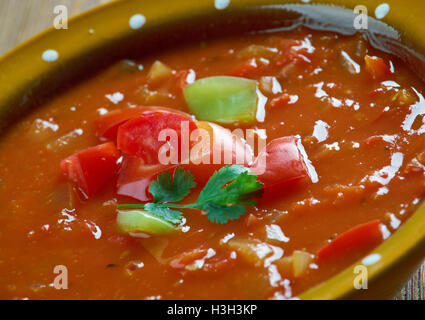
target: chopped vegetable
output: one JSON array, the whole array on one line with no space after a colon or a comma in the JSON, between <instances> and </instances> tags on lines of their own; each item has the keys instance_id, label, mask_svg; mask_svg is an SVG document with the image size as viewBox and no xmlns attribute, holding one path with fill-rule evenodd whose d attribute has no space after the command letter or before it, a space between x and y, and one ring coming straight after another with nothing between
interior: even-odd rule
<instances>
[{"instance_id":1,"label":"chopped vegetable","mask_svg":"<svg viewBox=\"0 0 425 320\"><path fill-rule=\"evenodd\" d=\"M255 121L257 105L257 85L256 81L236 77L222 76L216 76L198 80L184 88L184 95L190 109L195 116L200 120L212 121L222 123L245 122L251 122Z\"/></svg>"},{"instance_id":2,"label":"chopped vegetable","mask_svg":"<svg viewBox=\"0 0 425 320\"><path fill-rule=\"evenodd\" d=\"M236 251L240 257L248 263L255 266L260 266L263 262L264 258L273 252L270 245L255 239L234 238L223 244L223 245L232 250Z\"/></svg>"},{"instance_id":3,"label":"chopped vegetable","mask_svg":"<svg viewBox=\"0 0 425 320\"><path fill-rule=\"evenodd\" d=\"M147 77L148 77L148 82L151 84L155 85L168 78L172 76L173 74L173 70L169 67L160 61L156 60L152 65Z\"/></svg>"},{"instance_id":4,"label":"chopped vegetable","mask_svg":"<svg viewBox=\"0 0 425 320\"><path fill-rule=\"evenodd\" d=\"M229 73L229 75L235 77L248 78L254 78L256 74L257 73L263 69L263 64L259 62L256 58L253 58L246 60L236 65Z\"/></svg>"},{"instance_id":5,"label":"chopped vegetable","mask_svg":"<svg viewBox=\"0 0 425 320\"><path fill-rule=\"evenodd\" d=\"M163 254L168 245L169 245L170 239L169 239L162 237L152 237L144 239L140 242L140 243L146 251L148 251L156 260L159 264L164 265L168 263L170 259L166 258L163 258Z\"/></svg>"},{"instance_id":6,"label":"chopped vegetable","mask_svg":"<svg viewBox=\"0 0 425 320\"><path fill-rule=\"evenodd\" d=\"M295 250L292 255L293 259L293 267L294 275L295 277L299 277L303 275L307 271L309 266L313 259L312 255L307 252L303 251Z\"/></svg>"},{"instance_id":7,"label":"chopped vegetable","mask_svg":"<svg viewBox=\"0 0 425 320\"><path fill-rule=\"evenodd\" d=\"M275 98L273 98L270 102L270 106L272 109L284 107L288 105L291 100L291 96L285 93L284 93Z\"/></svg>"},{"instance_id":8,"label":"chopped vegetable","mask_svg":"<svg viewBox=\"0 0 425 320\"><path fill-rule=\"evenodd\" d=\"M230 262L228 257L223 255L217 255L216 251L212 249L204 249L200 247L190 251L184 252L178 255L171 260L169 264L170 268L176 270L180 270L184 272L204 272L208 274L225 271L223 270L230 267Z\"/></svg>"},{"instance_id":9,"label":"chopped vegetable","mask_svg":"<svg viewBox=\"0 0 425 320\"><path fill-rule=\"evenodd\" d=\"M237 164L247 166L253 162L253 154L252 150L246 142L240 137L229 130L219 125L209 122L199 121L195 124L201 132L198 137L199 141L195 142L191 150L190 160L189 164L183 165L186 169L191 171L196 177L198 182L202 183L206 183L213 173L226 165Z\"/></svg>"},{"instance_id":10,"label":"chopped vegetable","mask_svg":"<svg viewBox=\"0 0 425 320\"><path fill-rule=\"evenodd\" d=\"M414 94L409 91L408 90L403 88L393 95L392 100L397 102L401 105L410 105L416 102L418 100L417 99Z\"/></svg>"},{"instance_id":11,"label":"chopped vegetable","mask_svg":"<svg viewBox=\"0 0 425 320\"><path fill-rule=\"evenodd\" d=\"M283 257L275 261L274 263L277 267L281 275L287 277L293 277L294 275L294 270L293 266L294 266L293 260L293 256L291 255L292 256Z\"/></svg>"},{"instance_id":12,"label":"chopped vegetable","mask_svg":"<svg viewBox=\"0 0 425 320\"><path fill-rule=\"evenodd\" d=\"M286 187L295 183L301 180L309 177L305 160L298 146L299 138L291 136L272 140L263 151L261 151L251 168L252 171L264 185L264 189L275 188L279 190L282 186Z\"/></svg>"},{"instance_id":13,"label":"chopped vegetable","mask_svg":"<svg viewBox=\"0 0 425 320\"><path fill-rule=\"evenodd\" d=\"M124 59L116 64L114 67L114 71L116 71L117 75L122 75L128 73L132 73L137 72L143 70L143 66L140 65L131 60L127 59Z\"/></svg>"},{"instance_id":14,"label":"chopped vegetable","mask_svg":"<svg viewBox=\"0 0 425 320\"><path fill-rule=\"evenodd\" d=\"M214 174L201 192L196 202L192 204L180 205L179 204L156 202L144 204L130 204L118 205L118 209L143 208L167 221L175 224L180 222L182 217L180 212L170 209L172 208L176 209L193 208L205 211L210 221L219 224L223 224L241 217L246 211L246 206L252 206L257 204L253 199L260 197L261 193L262 184L256 180L256 176L250 173L248 169L240 165L233 165L224 167ZM149 191L154 194L156 199L170 199L175 196L169 196L169 191L165 197L162 195L163 189L172 190L181 186L182 189L175 198L178 201L182 199L182 195L187 194L191 187L194 187L194 181L193 176L189 173L182 174L181 169L176 169L177 174L171 182L168 176L157 180L160 187L155 183L152 189L152 183Z\"/></svg>"},{"instance_id":15,"label":"chopped vegetable","mask_svg":"<svg viewBox=\"0 0 425 320\"><path fill-rule=\"evenodd\" d=\"M46 198L45 203L47 207L59 212L65 208L74 208L77 201L75 193L70 183L66 182L57 186Z\"/></svg>"},{"instance_id":16,"label":"chopped vegetable","mask_svg":"<svg viewBox=\"0 0 425 320\"><path fill-rule=\"evenodd\" d=\"M305 65L310 63L312 61L310 60L311 54L310 45L304 40L286 39L282 39L279 47L279 51L278 55L274 59L276 65L282 67L292 63L296 65Z\"/></svg>"},{"instance_id":17,"label":"chopped vegetable","mask_svg":"<svg viewBox=\"0 0 425 320\"><path fill-rule=\"evenodd\" d=\"M270 60L274 58L277 55L278 51L276 48L272 48L262 45L258 45L252 44L245 48L240 51L237 55L238 58L262 58Z\"/></svg>"},{"instance_id":18,"label":"chopped vegetable","mask_svg":"<svg viewBox=\"0 0 425 320\"><path fill-rule=\"evenodd\" d=\"M141 103L145 104L146 105L161 105L168 104L168 102L173 101L175 97L171 94L167 88L162 88L162 90L158 90L152 89L150 88L152 87L146 84L142 86L137 90L137 94L140 99Z\"/></svg>"},{"instance_id":19,"label":"chopped vegetable","mask_svg":"<svg viewBox=\"0 0 425 320\"><path fill-rule=\"evenodd\" d=\"M146 108L140 107L138 108L132 108L116 110L108 113L102 116L94 122L95 131L97 136L103 139L116 141L116 139L119 126L121 125L130 119L140 116L146 111Z\"/></svg>"},{"instance_id":20,"label":"chopped vegetable","mask_svg":"<svg viewBox=\"0 0 425 320\"><path fill-rule=\"evenodd\" d=\"M269 97L282 92L282 89L280 84L276 77L268 76L262 76L259 82L259 87L263 94L267 95Z\"/></svg>"},{"instance_id":21,"label":"chopped vegetable","mask_svg":"<svg viewBox=\"0 0 425 320\"><path fill-rule=\"evenodd\" d=\"M374 220L355 227L341 234L318 251L317 255L319 263L326 263L336 259L341 259L355 255L365 254L377 245L384 239L380 227L380 220Z\"/></svg>"},{"instance_id":22,"label":"chopped vegetable","mask_svg":"<svg viewBox=\"0 0 425 320\"><path fill-rule=\"evenodd\" d=\"M173 132L176 134L176 142L172 138L168 143L171 152L175 152L178 163L182 144L190 137L191 132L197 129L196 125L192 119L183 114L166 110L157 110L155 111L146 111L139 117L130 120L119 127L117 141L118 148L127 154L133 156L141 157L147 164L156 164L160 163L159 158L162 146L166 145L166 141L160 141L160 133Z\"/></svg>"},{"instance_id":23,"label":"chopped vegetable","mask_svg":"<svg viewBox=\"0 0 425 320\"><path fill-rule=\"evenodd\" d=\"M177 113L190 119L190 115L187 114L174 109L170 109L165 107L149 106L151 107L141 107L131 108L116 110L109 112L102 116L94 122L94 126L96 135L102 139L115 141L117 138L118 128L127 121L131 119L137 118L146 114L150 114L155 111L169 112L173 113Z\"/></svg>"},{"instance_id":24,"label":"chopped vegetable","mask_svg":"<svg viewBox=\"0 0 425 320\"><path fill-rule=\"evenodd\" d=\"M201 146L194 144L191 151L190 162L181 166L195 175L198 182L202 183L206 183L213 173L217 171L227 164L240 164L247 165L253 161L252 150L247 146L246 142L234 134L229 130L215 124L206 122L195 122L197 127L204 130L208 135L207 140L200 141ZM124 155L122 165L119 174L117 184L117 194L127 196L143 201L151 201L152 197L148 190L151 182L162 172L173 170L177 165L171 164L167 165L159 164L146 164L143 159L133 156ZM218 155L220 156L219 161L214 161ZM199 152L194 152L196 147Z\"/></svg>"},{"instance_id":25,"label":"chopped vegetable","mask_svg":"<svg viewBox=\"0 0 425 320\"><path fill-rule=\"evenodd\" d=\"M366 70L374 80L382 80L384 79L391 74L391 72L390 68L386 62L382 58L374 56L365 55L365 66Z\"/></svg>"},{"instance_id":26,"label":"chopped vegetable","mask_svg":"<svg viewBox=\"0 0 425 320\"><path fill-rule=\"evenodd\" d=\"M366 188L362 185L346 185L336 184L334 185L330 185L323 188L324 194L329 198L330 202L334 207L345 205L345 206L350 205L361 202L365 198Z\"/></svg>"},{"instance_id":27,"label":"chopped vegetable","mask_svg":"<svg viewBox=\"0 0 425 320\"><path fill-rule=\"evenodd\" d=\"M142 210L131 210L127 211L119 210L117 219L117 223L119 228L122 232L129 233L145 233L153 235L159 235L168 234L176 231L176 227L162 219L157 216L153 215L146 211Z\"/></svg>"},{"instance_id":28,"label":"chopped vegetable","mask_svg":"<svg viewBox=\"0 0 425 320\"><path fill-rule=\"evenodd\" d=\"M160 164L148 165L140 158L129 156L124 156L124 157L117 181L117 194L119 195L131 197L140 201L151 201L153 198L148 189L152 181L156 178L158 174L167 170L171 170L175 165L164 165Z\"/></svg>"},{"instance_id":29,"label":"chopped vegetable","mask_svg":"<svg viewBox=\"0 0 425 320\"><path fill-rule=\"evenodd\" d=\"M282 275L298 278L306 273L310 265L313 260L313 255L305 251L295 250L291 256L281 258L275 262L275 263Z\"/></svg>"},{"instance_id":30,"label":"chopped vegetable","mask_svg":"<svg viewBox=\"0 0 425 320\"><path fill-rule=\"evenodd\" d=\"M181 212L170 209L171 204L167 205L168 202L177 202L183 199L190 191L190 190L196 186L193 175L181 168L177 168L174 172L174 176L172 180L170 175L167 171L158 175L157 181L152 181L150 184L149 191L152 195L155 201L144 205L119 205L118 208L142 208L172 224L177 224L181 222L182 216Z\"/></svg>"},{"instance_id":31,"label":"chopped vegetable","mask_svg":"<svg viewBox=\"0 0 425 320\"><path fill-rule=\"evenodd\" d=\"M120 154L113 143L109 142L95 147L84 150L61 161L61 167L62 171L73 184L80 190L84 197L89 198L94 196L100 192L115 176L119 168L118 161Z\"/></svg>"},{"instance_id":32,"label":"chopped vegetable","mask_svg":"<svg viewBox=\"0 0 425 320\"><path fill-rule=\"evenodd\" d=\"M190 70L183 70L179 71L176 75L176 78L178 86L177 89L180 94L182 93L184 88L188 85L192 83L196 80L196 74L194 70L192 69L188 69Z\"/></svg>"},{"instance_id":33,"label":"chopped vegetable","mask_svg":"<svg viewBox=\"0 0 425 320\"><path fill-rule=\"evenodd\" d=\"M295 62L291 62L283 66L279 73L279 77L286 80L290 79L296 75L297 71L298 73L300 68Z\"/></svg>"},{"instance_id":34,"label":"chopped vegetable","mask_svg":"<svg viewBox=\"0 0 425 320\"><path fill-rule=\"evenodd\" d=\"M197 248L190 251L181 253L178 256L171 260L169 264L171 268L176 269L183 269L195 261L202 258L203 257L207 254L207 249Z\"/></svg>"}]
</instances>

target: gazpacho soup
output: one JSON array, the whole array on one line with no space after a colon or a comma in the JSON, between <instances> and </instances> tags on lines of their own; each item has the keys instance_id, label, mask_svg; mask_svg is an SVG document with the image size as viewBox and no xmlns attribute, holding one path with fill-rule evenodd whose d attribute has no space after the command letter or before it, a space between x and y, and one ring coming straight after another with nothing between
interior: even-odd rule
<instances>
[{"instance_id":1,"label":"gazpacho soup","mask_svg":"<svg viewBox=\"0 0 425 320\"><path fill-rule=\"evenodd\" d=\"M394 233L422 202L425 189L424 84L400 59L371 46L362 34L349 36L299 27L294 30L264 33L260 32L193 43L139 59L122 61L52 97L43 105L7 131L0 143L0 297L10 299L289 299L330 278L370 252Z\"/></svg>"}]
</instances>

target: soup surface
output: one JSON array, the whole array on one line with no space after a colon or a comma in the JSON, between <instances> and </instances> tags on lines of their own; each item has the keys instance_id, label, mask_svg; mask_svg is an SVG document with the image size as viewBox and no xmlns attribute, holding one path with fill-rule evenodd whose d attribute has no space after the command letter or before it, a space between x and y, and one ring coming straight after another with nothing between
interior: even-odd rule
<instances>
[{"instance_id":1,"label":"soup surface","mask_svg":"<svg viewBox=\"0 0 425 320\"><path fill-rule=\"evenodd\" d=\"M257 34L208 41L178 48L136 61L123 61L56 96L15 126L2 138L0 148L0 298L15 299L281 299L292 298L332 276L368 253L393 233L418 208L424 195L425 141L422 136L425 131L424 85L401 61L370 46L361 35L346 36L300 28L292 31ZM212 134L210 147L215 148L216 137L244 146L245 159L239 164L249 168L249 174L237 166L222 168L225 164L236 164L233 152L228 162L213 165L184 163L183 156L176 165L159 164L159 129L176 128L179 152L183 150L183 119L190 133L200 129ZM156 190L147 189L161 171L174 175L174 181L158 181ZM181 208L166 203L195 204L203 188L208 204ZM222 183L206 188L206 181L220 168ZM143 203L160 203L166 214L162 215ZM139 204L137 209L122 208L117 213L117 204ZM236 138L234 129L241 129L244 139ZM199 135L187 144L192 148L200 139ZM246 148L249 133L255 143ZM211 199L221 192L222 200ZM194 173L195 187L188 173ZM258 164L267 159L265 169Z\"/></svg>"}]
</instances>

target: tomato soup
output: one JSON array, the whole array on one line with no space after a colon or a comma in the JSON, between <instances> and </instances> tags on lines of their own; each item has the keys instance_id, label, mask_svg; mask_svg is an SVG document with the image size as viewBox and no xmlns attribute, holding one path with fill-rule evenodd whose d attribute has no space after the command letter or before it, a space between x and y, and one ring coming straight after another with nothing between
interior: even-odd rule
<instances>
[{"instance_id":1,"label":"tomato soup","mask_svg":"<svg viewBox=\"0 0 425 320\"><path fill-rule=\"evenodd\" d=\"M122 61L57 95L10 129L0 142L0 298L12 299L290 299L319 284L368 254L398 229L421 204L425 191L424 84L398 58L372 47L361 34L344 36L335 33L299 28L291 31L250 34L195 43L136 60ZM210 161L219 140L224 143L218 153L228 160ZM167 164L160 160L161 149L165 158L174 160ZM243 150L238 160L237 149Z\"/></svg>"}]
</instances>

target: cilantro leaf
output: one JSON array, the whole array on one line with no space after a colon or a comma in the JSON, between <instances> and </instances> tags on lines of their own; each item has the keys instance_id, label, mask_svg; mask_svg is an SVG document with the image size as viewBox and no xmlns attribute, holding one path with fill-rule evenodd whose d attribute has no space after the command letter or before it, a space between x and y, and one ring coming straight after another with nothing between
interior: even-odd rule
<instances>
[{"instance_id":1,"label":"cilantro leaf","mask_svg":"<svg viewBox=\"0 0 425 320\"><path fill-rule=\"evenodd\" d=\"M126 204L117 206L120 209L141 208L171 223L176 224L180 223L182 219L182 213L173 209L193 208L205 211L210 221L219 224L224 224L239 218L247 211L246 207L256 205L255 198L261 198L263 184L257 180L257 176L253 175L248 169L240 165L233 165L224 167L214 173L201 192L196 202L191 204L176 204L171 202L177 202L183 199L196 185L193 175L181 168L175 170L173 180L168 172L162 174L158 176L158 180L152 182L149 189L154 197L154 202L145 204Z\"/></svg>"},{"instance_id":2,"label":"cilantro leaf","mask_svg":"<svg viewBox=\"0 0 425 320\"><path fill-rule=\"evenodd\" d=\"M166 207L162 207L159 205L155 203L148 203L144 205L144 209L153 214L164 220L173 224L178 224L181 222L182 218L182 213L178 211L174 210L172 210Z\"/></svg>"},{"instance_id":3,"label":"cilantro leaf","mask_svg":"<svg viewBox=\"0 0 425 320\"><path fill-rule=\"evenodd\" d=\"M223 205L212 203L207 203L196 207L199 209L204 210L207 214L208 219L212 222L218 224L224 224L237 219L241 217L246 212L246 208L243 206L235 205L231 206Z\"/></svg>"},{"instance_id":4,"label":"cilantro leaf","mask_svg":"<svg viewBox=\"0 0 425 320\"><path fill-rule=\"evenodd\" d=\"M190 193L190 190L196 186L196 183L193 176L190 171L186 172L183 168L177 168L174 173L173 180L169 172L165 172L159 175L157 181L152 181L149 188L150 193L154 196L154 203L163 203L176 202L180 201Z\"/></svg>"},{"instance_id":5,"label":"cilantro leaf","mask_svg":"<svg viewBox=\"0 0 425 320\"><path fill-rule=\"evenodd\" d=\"M203 190L202 190L198 199L192 206L205 211L210 221L221 224L226 223L230 220L234 220L240 218L246 211L246 206L256 205L256 201L252 199L261 197L263 184L257 180L256 176L250 173L248 169L240 165L234 165L232 166L226 166L222 168L212 176Z\"/></svg>"},{"instance_id":6,"label":"cilantro leaf","mask_svg":"<svg viewBox=\"0 0 425 320\"><path fill-rule=\"evenodd\" d=\"M226 166L215 172L201 192L197 201L197 203L213 202L223 204L243 203L245 199L249 199L251 194L258 192L262 188L263 184L257 180L256 176L250 173L248 169L240 165L235 165L231 166Z\"/></svg>"}]
</instances>

